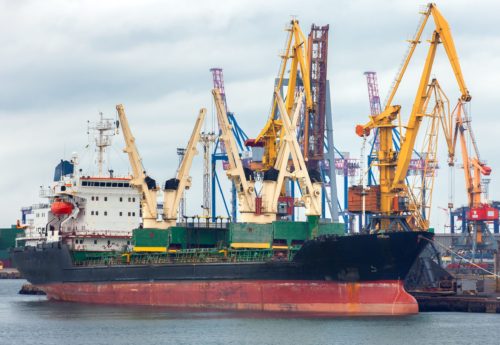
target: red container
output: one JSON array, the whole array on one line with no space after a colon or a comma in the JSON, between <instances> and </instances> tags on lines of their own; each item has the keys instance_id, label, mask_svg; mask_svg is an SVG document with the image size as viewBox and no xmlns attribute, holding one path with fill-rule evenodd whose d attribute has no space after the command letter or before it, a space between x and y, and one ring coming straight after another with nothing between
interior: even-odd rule
<instances>
[{"instance_id":1,"label":"red container","mask_svg":"<svg viewBox=\"0 0 500 345\"><path fill-rule=\"evenodd\" d=\"M499 213L498 209L495 208L488 205L483 205L481 206L476 208L472 208L466 213L467 220L472 220L472 221L476 220L481 221L491 221L495 220L499 218Z\"/></svg>"}]
</instances>

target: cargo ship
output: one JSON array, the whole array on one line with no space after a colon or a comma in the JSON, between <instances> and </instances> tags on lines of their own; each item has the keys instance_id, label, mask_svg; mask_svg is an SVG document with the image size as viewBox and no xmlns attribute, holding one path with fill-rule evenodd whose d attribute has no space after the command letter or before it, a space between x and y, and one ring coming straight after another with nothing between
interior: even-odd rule
<instances>
[{"instance_id":1,"label":"cargo ship","mask_svg":"<svg viewBox=\"0 0 500 345\"><path fill-rule=\"evenodd\" d=\"M142 194L133 178L91 177L83 175L79 169L63 169L60 164L57 169L61 177L51 186L42 230L18 240L18 246L11 253L14 265L26 279L45 292L50 300L102 304L159 306L172 308L297 313L301 315L405 315L418 313L417 301L404 290L404 280L415 260L433 235L424 231L383 231L345 235L344 224L323 222L318 215L308 214L305 221L276 220L259 222L266 209L263 205L254 215L256 221L234 222L228 221L210 222L206 219L175 221L166 229L159 220L146 218L134 195ZM128 215L143 217L121 226L122 232L106 230ZM307 176L303 189L316 190ZM175 186L181 185L184 176L177 175ZM225 146L229 155L232 147L229 140ZM162 225L158 227L143 226L155 222ZM123 130L127 131L127 123L122 121ZM302 161L297 164L296 172L300 171ZM302 203L313 205L313 199ZM141 203L145 205L143 189ZM196 141L190 140L190 145L196 145ZM292 156L298 153L292 149Z\"/></svg>"}]
</instances>

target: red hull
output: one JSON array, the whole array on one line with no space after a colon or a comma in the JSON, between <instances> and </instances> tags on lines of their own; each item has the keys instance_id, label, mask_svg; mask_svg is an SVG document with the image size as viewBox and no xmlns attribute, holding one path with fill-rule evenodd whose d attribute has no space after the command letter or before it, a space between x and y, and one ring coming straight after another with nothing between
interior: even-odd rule
<instances>
[{"instance_id":1,"label":"red hull","mask_svg":"<svg viewBox=\"0 0 500 345\"><path fill-rule=\"evenodd\" d=\"M383 281L356 283L343 283L327 281L279 281L255 280L253 281L197 281L118 283L56 283L39 286L46 292L49 299L76 302L123 305L144 305L183 308L285 312L337 315L406 315L419 313L416 300L405 291L401 281Z\"/></svg>"}]
</instances>

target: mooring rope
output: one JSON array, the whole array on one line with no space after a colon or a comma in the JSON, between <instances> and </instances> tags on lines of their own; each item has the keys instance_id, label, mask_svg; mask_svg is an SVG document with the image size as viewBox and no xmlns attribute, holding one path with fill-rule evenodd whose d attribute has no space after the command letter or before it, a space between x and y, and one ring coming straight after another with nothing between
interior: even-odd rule
<instances>
[{"instance_id":1,"label":"mooring rope","mask_svg":"<svg viewBox=\"0 0 500 345\"><path fill-rule=\"evenodd\" d=\"M499 275L484 268L476 264L472 261L462 256L456 252L448 248L442 244L433 240L427 238L422 236L419 236L419 237L437 245L441 247L447 251L452 253L468 263L485 272L496 277L496 278L500 278L500 275Z\"/></svg>"}]
</instances>

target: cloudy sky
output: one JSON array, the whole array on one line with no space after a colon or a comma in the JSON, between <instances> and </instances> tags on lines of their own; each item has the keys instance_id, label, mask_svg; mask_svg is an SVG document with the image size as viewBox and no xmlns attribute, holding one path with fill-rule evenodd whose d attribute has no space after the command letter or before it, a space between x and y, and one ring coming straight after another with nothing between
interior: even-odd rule
<instances>
[{"instance_id":1,"label":"cloudy sky","mask_svg":"<svg viewBox=\"0 0 500 345\"><path fill-rule=\"evenodd\" d=\"M124 103L147 170L161 182L174 174L177 160L175 147L185 146L200 107L208 108L207 129L211 129L214 115L210 94L211 80L209 68L217 66L224 68L228 104L249 136L254 137L266 121L273 89L273 82L279 67L279 55L286 37L284 28L292 15L298 17L304 31L308 32L311 24L330 24L329 59L328 73L332 88L332 101L336 147L359 157L361 142L353 133L354 124L366 122L369 111L364 71L377 70L383 100L400 64L409 39L415 31L423 2L350 0L342 1L271 1L267 0L211 1L110 0L106 1L28 0L0 0L0 172L0 226L7 226L19 218L19 207L38 202L38 186L48 184L53 176L53 168L60 158L68 158L73 151L80 152L86 171L92 167L92 153L84 149L89 140L86 132L87 120L96 120L100 111L114 119L116 103ZM472 96L473 125L482 156L493 168L490 197L498 200L500 163L497 140L500 124L498 106L500 74L500 3L496 1L478 1L451 0L438 2L438 6L451 25L465 78ZM395 102L402 105L404 114L408 115L428 43L423 40ZM451 99L460 96L444 53L440 48L433 72ZM193 167L194 188L189 193L189 213L199 213L202 162L199 158ZM443 159L435 193L435 206L447 206L448 173ZM124 141L117 136L109 162L114 169L124 174L128 172L126 157L120 153ZM456 171L456 204L465 203L462 171ZM444 211L434 210L434 225L443 227L445 221ZM423 36L430 38L431 24Z\"/></svg>"}]
</instances>

